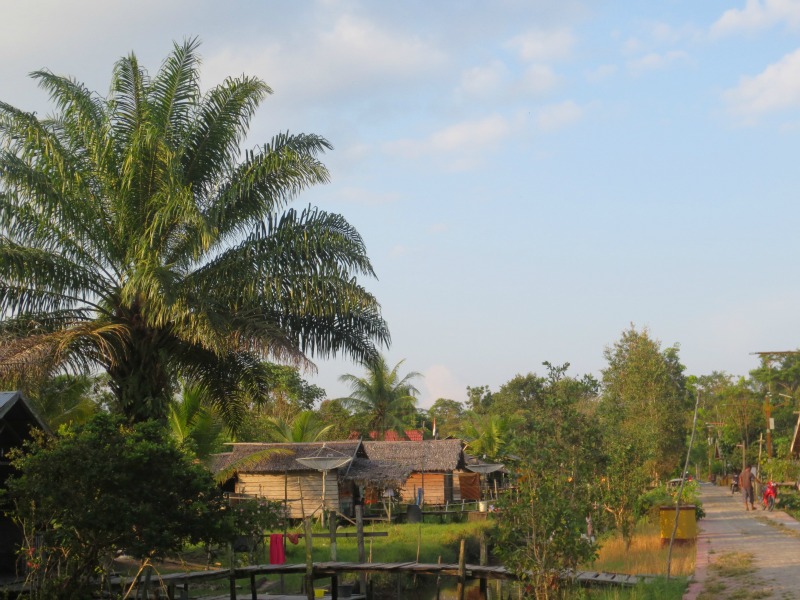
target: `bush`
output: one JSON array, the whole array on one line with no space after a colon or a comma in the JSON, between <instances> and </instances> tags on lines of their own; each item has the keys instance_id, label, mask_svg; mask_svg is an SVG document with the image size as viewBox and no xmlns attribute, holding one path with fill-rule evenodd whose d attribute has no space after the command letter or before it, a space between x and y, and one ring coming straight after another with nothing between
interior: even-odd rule
<instances>
[{"instance_id":1,"label":"bush","mask_svg":"<svg viewBox=\"0 0 800 600\"><path fill-rule=\"evenodd\" d=\"M650 522L657 523L659 519L659 511L661 506L674 506L680 488L676 487L672 489L667 488L666 485L660 485L650 490L638 498L636 506L636 513L637 517L647 517ZM697 520L702 519L705 515L699 495L699 489L696 481L686 481L684 484L681 503L694 505Z\"/></svg>"},{"instance_id":2,"label":"bush","mask_svg":"<svg viewBox=\"0 0 800 600\"><path fill-rule=\"evenodd\" d=\"M9 479L8 487L15 506L15 516L26 532L26 546L22 551L28 562L32 598L85 598L91 581L106 571L115 552L122 551L139 559L144 563L179 550L184 543L228 541L232 535L231 520L227 518L225 501L210 472L179 449L160 423L152 422L131 425L117 417L100 414L78 429L50 438L40 435L12 454L12 463L19 474Z\"/></svg>"}]
</instances>

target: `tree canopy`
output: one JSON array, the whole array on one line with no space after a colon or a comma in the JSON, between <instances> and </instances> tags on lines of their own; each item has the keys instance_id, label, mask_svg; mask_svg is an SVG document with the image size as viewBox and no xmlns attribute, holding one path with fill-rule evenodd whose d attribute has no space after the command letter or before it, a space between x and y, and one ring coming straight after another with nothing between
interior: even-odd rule
<instances>
[{"instance_id":1,"label":"tree canopy","mask_svg":"<svg viewBox=\"0 0 800 600\"><path fill-rule=\"evenodd\" d=\"M347 374L341 376L340 381L347 383L352 387L350 396L340 399L345 408L352 410L356 416L362 418L368 431L362 433L375 432L379 439L383 440L386 432L390 430L402 431L407 419L414 414L418 391L411 382L421 374L412 371L401 378L399 370L404 361L397 363L391 370L383 357L380 356L366 366L367 374L363 377Z\"/></svg>"},{"instance_id":2,"label":"tree canopy","mask_svg":"<svg viewBox=\"0 0 800 600\"><path fill-rule=\"evenodd\" d=\"M164 419L178 376L207 388L230 422L236 423L248 401L270 389L264 359L310 366L312 358L342 355L358 361L372 361L390 337L375 297L358 280L375 276L361 236L342 216L308 208L298 211L286 207L305 188L329 181L329 173L318 157L332 146L319 135L281 133L254 150L241 150L255 111L271 90L262 80L247 76L233 77L201 93L197 39L177 44L152 78L133 53L115 63L108 98L100 97L72 78L41 70L32 74L54 103L56 114L43 119L0 101L0 372L0 377L104 369L123 412L132 420Z\"/></svg>"}]
</instances>

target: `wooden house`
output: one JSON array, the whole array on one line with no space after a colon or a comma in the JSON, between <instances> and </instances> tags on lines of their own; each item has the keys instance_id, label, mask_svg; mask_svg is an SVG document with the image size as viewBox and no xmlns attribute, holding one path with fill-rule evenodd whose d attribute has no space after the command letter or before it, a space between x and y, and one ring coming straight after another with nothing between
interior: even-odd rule
<instances>
[{"instance_id":1,"label":"wooden house","mask_svg":"<svg viewBox=\"0 0 800 600\"><path fill-rule=\"evenodd\" d=\"M48 428L44 422L36 413L24 396L18 390L8 392L0 392L0 489L4 489L8 479L14 472L7 455L8 451L20 447L31 438L31 430L35 428L48 432ZM16 569L16 553L22 541L22 534L19 529L5 513L9 506L4 503L0 495L0 577L14 576Z\"/></svg>"},{"instance_id":2,"label":"wooden house","mask_svg":"<svg viewBox=\"0 0 800 600\"><path fill-rule=\"evenodd\" d=\"M461 499L461 492L458 478L460 474L464 473L465 461L462 441L457 439L445 440L399 441L365 441L363 445L368 459L397 463L411 469L411 473L399 489L402 502L417 503L420 499L420 490L425 503L434 504L443 504ZM473 473L468 473L469 479L473 479Z\"/></svg>"},{"instance_id":3,"label":"wooden house","mask_svg":"<svg viewBox=\"0 0 800 600\"><path fill-rule=\"evenodd\" d=\"M334 510L347 516L353 516L355 502L360 502L365 489L382 489L398 486L411 471L398 464L369 461L359 440L307 443L234 443L230 452L214 455L211 469L217 473L225 472L230 475L231 491L238 495L264 498L285 503L289 518L299 518L319 512L323 504L323 473L309 466L299 459L326 457L348 459L345 465L325 473L324 507L328 510Z\"/></svg>"}]
</instances>

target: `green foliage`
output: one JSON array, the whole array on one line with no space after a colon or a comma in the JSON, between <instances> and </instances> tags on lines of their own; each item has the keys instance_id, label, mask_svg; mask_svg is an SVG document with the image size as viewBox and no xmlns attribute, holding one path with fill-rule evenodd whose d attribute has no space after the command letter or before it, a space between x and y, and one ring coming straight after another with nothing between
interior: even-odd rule
<instances>
[{"instance_id":1,"label":"green foliage","mask_svg":"<svg viewBox=\"0 0 800 600\"><path fill-rule=\"evenodd\" d=\"M83 426L55 438L40 436L12 454L12 463L20 474L9 479L8 486L16 507L16 514L28 535L26 554L41 561L32 570L32 582L40 589L48 588L59 598L82 598L91 578L104 571L113 552L121 550L142 560L151 560L179 550L183 544L228 540L232 534L229 521L225 517L225 502L209 472L177 447L161 424L153 422L127 426L119 417L100 414ZM33 532L44 535L44 545L34 544Z\"/></svg>"},{"instance_id":2,"label":"green foliage","mask_svg":"<svg viewBox=\"0 0 800 600\"><path fill-rule=\"evenodd\" d=\"M770 480L778 482L795 482L800 481L800 462L792 459L785 459L774 458L770 459L763 459L761 467L761 480Z\"/></svg>"},{"instance_id":3,"label":"green foliage","mask_svg":"<svg viewBox=\"0 0 800 600\"><path fill-rule=\"evenodd\" d=\"M646 329L640 332L633 327L623 332L620 340L604 351L608 366L603 372L603 391L598 412L602 425L607 466L605 473L603 506L613 516L616 527L629 544L634 530L636 507L639 496L652 484L664 479L678 467L685 451L687 401L686 380L675 347L662 350L658 341L651 339Z\"/></svg>"},{"instance_id":4,"label":"green foliage","mask_svg":"<svg viewBox=\"0 0 800 600\"><path fill-rule=\"evenodd\" d=\"M332 425L325 425L320 419L315 412L308 410L296 415L292 421L288 422L278 419L270 419L268 431L268 440L275 442L297 443L306 442L315 442L324 439L332 428Z\"/></svg>"},{"instance_id":5,"label":"green foliage","mask_svg":"<svg viewBox=\"0 0 800 600\"><path fill-rule=\"evenodd\" d=\"M337 440L347 439L352 431L358 431L360 428L352 424L352 415L343 405L341 401L337 399L327 399L322 401L318 410L317 414L321 421L332 428L327 433L328 439Z\"/></svg>"},{"instance_id":6,"label":"green foliage","mask_svg":"<svg viewBox=\"0 0 800 600\"><path fill-rule=\"evenodd\" d=\"M481 416L469 413L467 419L463 424L460 437L466 441L465 451L470 454L490 461L499 460L506 454L511 436L510 419L499 415Z\"/></svg>"},{"instance_id":7,"label":"green foliage","mask_svg":"<svg viewBox=\"0 0 800 600\"><path fill-rule=\"evenodd\" d=\"M262 499L239 500L231 506L230 511L233 518L233 528L236 536L261 536L267 531L278 528L282 521L281 516L283 509L281 502Z\"/></svg>"},{"instance_id":8,"label":"green foliage","mask_svg":"<svg viewBox=\"0 0 800 600\"><path fill-rule=\"evenodd\" d=\"M235 76L201 93L197 39L176 45L152 77L132 53L115 64L108 98L100 97L72 79L41 70L32 75L54 102L54 117L41 118L0 102L0 327L0 378L41 379L56 372L105 370L118 406L132 422L154 418L164 421L180 376L206 388L222 417L235 429L253 403L274 390L274 373L264 360L309 364L310 358L343 355L358 361L372 361L390 337L377 301L359 281L375 276L361 236L342 216L308 208L299 212L286 207L303 190L328 181L329 173L318 157L332 146L319 135L282 133L258 148L242 151L252 117L271 90L261 79ZM300 401L306 404L320 395L309 387Z\"/></svg>"},{"instance_id":9,"label":"green foliage","mask_svg":"<svg viewBox=\"0 0 800 600\"><path fill-rule=\"evenodd\" d=\"M596 521L597 479L598 465L596 449L599 439L594 423L577 410L583 389L579 381L565 376L566 368L554 368L547 363L549 371L543 390L535 396L527 410L536 417L527 423L528 436L519 443L516 449L520 456L519 464L513 465L518 478L514 494L500 500L502 518L498 521L496 533L497 552L504 564L528 581L536 598L556 597L561 583L560 574L566 569L575 568L595 555L596 548L593 542L585 537L589 516Z\"/></svg>"},{"instance_id":10,"label":"green foliage","mask_svg":"<svg viewBox=\"0 0 800 600\"><path fill-rule=\"evenodd\" d=\"M397 363L391 370L383 357L379 357L367 365L367 374L362 379L351 374L342 375L339 380L350 385L351 393L349 397L339 399L345 408L354 412L356 417L361 417L363 425L361 432L365 437L374 431L380 439L384 439L385 433L390 430L401 432L409 423L409 419L415 412L416 398L418 391L410 382L421 375L412 371L401 378L398 370L404 361Z\"/></svg>"},{"instance_id":11,"label":"green foliage","mask_svg":"<svg viewBox=\"0 0 800 600\"><path fill-rule=\"evenodd\" d=\"M204 388L189 384L183 386L180 399L172 402L169 407L168 416L168 425L174 439L202 459L213 453L221 451L223 441L223 424L216 414Z\"/></svg>"},{"instance_id":12,"label":"green foliage","mask_svg":"<svg viewBox=\"0 0 800 600\"><path fill-rule=\"evenodd\" d=\"M442 398L438 398L433 404L428 411L428 416L431 422L435 419L437 424L437 436L442 439L457 433L461 426L464 415L464 405L460 402L454 400Z\"/></svg>"},{"instance_id":13,"label":"green foliage","mask_svg":"<svg viewBox=\"0 0 800 600\"><path fill-rule=\"evenodd\" d=\"M647 330L639 331L632 327L623 332L621 339L603 352L609 365L603 372L603 393L601 403L601 413L607 438L621 438L633 445L638 456L637 464L648 470L653 481L666 478L679 464L685 448L686 416L687 402L685 377L675 347L661 350L659 341L651 339Z\"/></svg>"},{"instance_id":14,"label":"green foliage","mask_svg":"<svg viewBox=\"0 0 800 600\"><path fill-rule=\"evenodd\" d=\"M111 403L110 392L107 386L107 378L103 376L79 375L63 374L46 379L27 392L28 396L38 415L44 419L52 430L64 425L85 423L91 416Z\"/></svg>"},{"instance_id":15,"label":"green foliage","mask_svg":"<svg viewBox=\"0 0 800 600\"><path fill-rule=\"evenodd\" d=\"M679 484L669 489L666 485L659 485L641 495L636 501L635 512L637 517L647 516L651 522L656 523L659 518L659 509L663 506L675 506L680 488ZM699 488L696 481L685 481L681 498L681 505L694 505L696 519L702 519L705 515L700 498Z\"/></svg>"}]
</instances>

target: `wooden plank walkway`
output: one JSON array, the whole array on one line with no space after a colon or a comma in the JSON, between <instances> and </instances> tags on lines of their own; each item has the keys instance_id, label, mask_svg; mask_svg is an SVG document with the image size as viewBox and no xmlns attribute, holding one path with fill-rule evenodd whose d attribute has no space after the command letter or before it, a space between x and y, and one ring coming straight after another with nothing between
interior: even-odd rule
<instances>
[{"instance_id":1,"label":"wooden plank walkway","mask_svg":"<svg viewBox=\"0 0 800 600\"><path fill-rule=\"evenodd\" d=\"M321 562L313 563L313 577L323 577L348 573L366 572L371 573L389 573L406 572L424 575L439 575L457 577L459 573L459 565L444 563L422 563L412 562L388 563ZM633 575L587 571L578 571L574 574L568 572L564 577L574 577L580 584L634 586L641 582L650 582L657 576L651 575ZM167 574L153 577L153 581L179 585L230 577L231 571L227 569ZM236 568L233 573L236 579L257 575L274 575L294 573L305 573L306 567L304 563L277 565L257 565ZM503 566L489 566L466 564L465 569L466 577L481 579L516 579L515 575ZM113 578L111 583L120 584L120 578Z\"/></svg>"}]
</instances>

